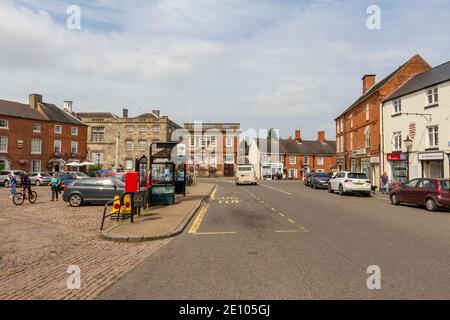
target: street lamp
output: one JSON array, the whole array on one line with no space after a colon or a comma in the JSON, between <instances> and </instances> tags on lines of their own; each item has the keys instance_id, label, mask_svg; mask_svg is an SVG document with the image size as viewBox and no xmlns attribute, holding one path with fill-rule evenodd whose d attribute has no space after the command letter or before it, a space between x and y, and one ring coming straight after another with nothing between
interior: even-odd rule
<instances>
[{"instance_id":1,"label":"street lamp","mask_svg":"<svg viewBox=\"0 0 450 320\"><path fill-rule=\"evenodd\" d=\"M407 150L407 181L409 181L409 174L410 152L413 144L413 140L408 135L406 139L403 141L405 146Z\"/></svg>"}]
</instances>

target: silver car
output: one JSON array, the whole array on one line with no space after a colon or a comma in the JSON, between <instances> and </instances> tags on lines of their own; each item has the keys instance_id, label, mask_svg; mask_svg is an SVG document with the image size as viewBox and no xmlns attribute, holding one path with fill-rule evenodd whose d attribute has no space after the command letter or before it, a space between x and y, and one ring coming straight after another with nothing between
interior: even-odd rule
<instances>
[{"instance_id":1,"label":"silver car","mask_svg":"<svg viewBox=\"0 0 450 320\"><path fill-rule=\"evenodd\" d=\"M46 185L48 185L51 181L52 176L47 172L33 172L28 175L30 179L31 183L37 186Z\"/></svg>"},{"instance_id":2,"label":"silver car","mask_svg":"<svg viewBox=\"0 0 450 320\"><path fill-rule=\"evenodd\" d=\"M24 171L18 170L1 170L0 173L0 185L2 185L6 188L10 187L9 186L9 174L12 173L13 173L16 178L17 182L18 187L19 186L21 182L21 175L25 173Z\"/></svg>"}]
</instances>

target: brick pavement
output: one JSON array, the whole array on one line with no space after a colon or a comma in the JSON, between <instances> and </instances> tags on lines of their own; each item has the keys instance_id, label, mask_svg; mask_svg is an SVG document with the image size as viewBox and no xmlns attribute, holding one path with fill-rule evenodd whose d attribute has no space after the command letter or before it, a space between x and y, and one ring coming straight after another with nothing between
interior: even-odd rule
<instances>
[{"instance_id":1,"label":"brick pavement","mask_svg":"<svg viewBox=\"0 0 450 320\"><path fill-rule=\"evenodd\" d=\"M33 205L27 203L17 208L8 197L8 189L0 188L0 299L92 299L117 280L170 240L160 240L142 243L115 243L101 239L99 229L103 206L88 206L80 208L72 208L62 201L50 202L50 195L47 187L34 188L38 193L38 202ZM77 290L67 290L66 282L69 276L66 272L69 265L79 265L81 272L81 288Z\"/></svg>"}]
</instances>

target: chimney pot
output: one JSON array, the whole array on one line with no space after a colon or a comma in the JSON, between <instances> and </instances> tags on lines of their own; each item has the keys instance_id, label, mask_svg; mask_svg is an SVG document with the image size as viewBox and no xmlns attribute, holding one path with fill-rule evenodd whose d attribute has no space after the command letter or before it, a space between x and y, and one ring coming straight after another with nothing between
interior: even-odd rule
<instances>
[{"instance_id":1,"label":"chimney pot","mask_svg":"<svg viewBox=\"0 0 450 320\"><path fill-rule=\"evenodd\" d=\"M123 118L128 118L128 109L124 108L123 111Z\"/></svg>"},{"instance_id":2,"label":"chimney pot","mask_svg":"<svg viewBox=\"0 0 450 320\"><path fill-rule=\"evenodd\" d=\"M295 140L301 140L301 130L296 130L295 133Z\"/></svg>"},{"instance_id":3,"label":"chimney pot","mask_svg":"<svg viewBox=\"0 0 450 320\"><path fill-rule=\"evenodd\" d=\"M372 74L367 74L369 75L364 75L363 79L362 77L363 85L363 95L366 94L369 89L375 85L376 79L376 75Z\"/></svg>"},{"instance_id":4,"label":"chimney pot","mask_svg":"<svg viewBox=\"0 0 450 320\"><path fill-rule=\"evenodd\" d=\"M317 134L317 140L322 141L326 140L325 131L319 131Z\"/></svg>"},{"instance_id":5,"label":"chimney pot","mask_svg":"<svg viewBox=\"0 0 450 320\"><path fill-rule=\"evenodd\" d=\"M29 103L30 107L36 109L38 105L38 103L42 103L43 102L42 95L38 94L30 94L29 97Z\"/></svg>"}]
</instances>

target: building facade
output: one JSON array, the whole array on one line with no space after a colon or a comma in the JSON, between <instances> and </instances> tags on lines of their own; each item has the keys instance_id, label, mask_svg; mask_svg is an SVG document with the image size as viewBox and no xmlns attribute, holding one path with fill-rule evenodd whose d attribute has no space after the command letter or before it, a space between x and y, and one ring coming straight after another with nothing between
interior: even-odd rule
<instances>
[{"instance_id":1,"label":"building facade","mask_svg":"<svg viewBox=\"0 0 450 320\"><path fill-rule=\"evenodd\" d=\"M87 159L87 147L86 143L87 131L87 126L70 113L71 102L66 101L64 111L53 104L43 102L42 96L38 94L30 94L28 104L10 101L0 100L0 169L7 169L22 170L28 172L51 171L62 171L66 163L73 162L81 163Z\"/></svg>"},{"instance_id":2,"label":"building facade","mask_svg":"<svg viewBox=\"0 0 450 320\"><path fill-rule=\"evenodd\" d=\"M384 101L382 108L383 146L383 169L394 183L404 183L410 179L421 178L450 178L450 61L430 70L415 76Z\"/></svg>"},{"instance_id":3,"label":"building facade","mask_svg":"<svg viewBox=\"0 0 450 320\"><path fill-rule=\"evenodd\" d=\"M188 168L191 173L195 171L198 176L234 177L236 168L239 163L240 157L240 143L239 139L241 131L240 123L209 123L195 122L193 123L185 123L184 128L189 138L187 151L188 155Z\"/></svg>"},{"instance_id":4,"label":"building facade","mask_svg":"<svg viewBox=\"0 0 450 320\"><path fill-rule=\"evenodd\" d=\"M144 154L148 159L151 142L166 142L171 141L172 133L181 127L166 116L161 116L159 110L154 110L150 113L146 113L133 117L129 117L128 113L128 109L123 109L122 118L112 113L84 112L76 114L88 127L87 136L88 154L90 161L94 163L105 170L126 171L134 170L136 157L140 158Z\"/></svg>"},{"instance_id":5,"label":"building facade","mask_svg":"<svg viewBox=\"0 0 450 320\"><path fill-rule=\"evenodd\" d=\"M377 84L375 75L365 75L362 80L363 88L363 94L348 108L336 119L337 164L338 170L354 171L367 173L371 180L373 185L380 186L381 168L381 143L380 108L382 101L392 94L396 90L414 76L430 69L428 64L420 55L416 55L409 60Z\"/></svg>"}]
</instances>

